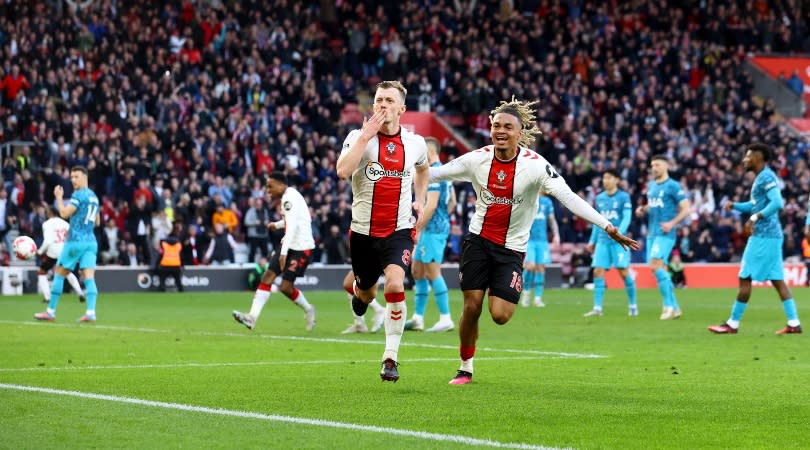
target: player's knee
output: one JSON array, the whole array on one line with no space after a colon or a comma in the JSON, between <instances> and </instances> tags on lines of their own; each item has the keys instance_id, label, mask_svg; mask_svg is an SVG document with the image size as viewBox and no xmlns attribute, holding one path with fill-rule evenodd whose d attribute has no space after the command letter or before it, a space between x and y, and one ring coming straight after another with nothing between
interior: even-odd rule
<instances>
[{"instance_id":1,"label":"player's knee","mask_svg":"<svg viewBox=\"0 0 810 450\"><path fill-rule=\"evenodd\" d=\"M292 283L285 280L281 284L279 289L286 297L291 298L294 293L295 289L293 284Z\"/></svg>"},{"instance_id":2,"label":"player's knee","mask_svg":"<svg viewBox=\"0 0 810 450\"><path fill-rule=\"evenodd\" d=\"M463 311L465 315L475 317L479 317L482 311L482 305L480 304L469 302L464 303Z\"/></svg>"},{"instance_id":3,"label":"player's knee","mask_svg":"<svg viewBox=\"0 0 810 450\"><path fill-rule=\"evenodd\" d=\"M390 282L386 281L385 288L386 288L386 292L404 292L404 284L403 280L393 280Z\"/></svg>"},{"instance_id":4,"label":"player's knee","mask_svg":"<svg viewBox=\"0 0 810 450\"><path fill-rule=\"evenodd\" d=\"M511 318L512 314L504 311L492 311L492 318L495 323L499 325L503 325L507 323Z\"/></svg>"}]
</instances>

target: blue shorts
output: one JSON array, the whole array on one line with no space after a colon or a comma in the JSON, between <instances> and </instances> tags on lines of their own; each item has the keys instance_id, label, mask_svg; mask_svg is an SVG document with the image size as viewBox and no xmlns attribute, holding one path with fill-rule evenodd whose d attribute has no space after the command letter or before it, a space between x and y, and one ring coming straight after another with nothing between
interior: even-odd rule
<instances>
[{"instance_id":1,"label":"blue shorts","mask_svg":"<svg viewBox=\"0 0 810 450\"><path fill-rule=\"evenodd\" d=\"M630 263L630 250L622 248L620 244L611 241L609 242L597 242L594 253L592 267L601 268L608 270L612 267L619 269L625 269L629 267Z\"/></svg>"},{"instance_id":2,"label":"blue shorts","mask_svg":"<svg viewBox=\"0 0 810 450\"><path fill-rule=\"evenodd\" d=\"M666 265L676 241L672 238L661 236L650 238L646 240L647 245L647 262L649 262L653 259L661 259Z\"/></svg>"},{"instance_id":3,"label":"blue shorts","mask_svg":"<svg viewBox=\"0 0 810 450\"><path fill-rule=\"evenodd\" d=\"M530 263L538 265L546 265L551 263L551 254L549 248L548 242L529 240L525 259L524 263Z\"/></svg>"},{"instance_id":4,"label":"blue shorts","mask_svg":"<svg viewBox=\"0 0 810 450\"><path fill-rule=\"evenodd\" d=\"M442 263L448 236L447 234L421 232L419 240L415 246L413 260L423 263Z\"/></svg>"},{"instance_id":5,"label":"blue shorts","mask_svg":"<svg viewBox=\"0 0 810 450\"><path fill-rule=\"evenodd\" d=\"M740 267L739 278L745 279L750 278L754 281L784 280L784 272L782 254L782 249L783 239L777 238L764 238L755 236L751 236L746 244L742 258Z\"/></svg>"},{"instance_id":6,"label":"blue shorts","mask_svg":"<svg viewBox=\"0 0 810 450\"><path fill-rule=\"evenodd\" d=\"M67 241L64 245L63 249L57 261L58 265L72 271L78 262L80 269L95 269L98 251L98 245L96 241L78 242L73 242Z\"/></svg>"}]
</instances>

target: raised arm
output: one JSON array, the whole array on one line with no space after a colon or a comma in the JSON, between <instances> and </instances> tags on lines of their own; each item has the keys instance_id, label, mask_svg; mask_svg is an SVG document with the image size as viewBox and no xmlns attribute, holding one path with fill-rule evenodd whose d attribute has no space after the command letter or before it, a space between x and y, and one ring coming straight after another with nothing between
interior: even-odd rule
<instances>
[{"instance_id":1,"label":"raised arm","mask_svg":"<svg viewBox=\"0 0 810 450\"><path fill-rule=\"evenodd\" d=\"M368 118L364 118L362 129L358 131L353 131L349 135L344 143L344 149L341 153L336 164L336 171L339 178L344 179L348 179L359 165L368 142L376 135L383 123L385 117L383 112L379 112Z\"/></svg>"},{"instance_id":2,"label":"raised arm","mask_svg":"<svg viewBox=\"0 0 810 450\"><path fill-rule=\"evenodd\" d=\"M66 206L63 202L63 196L64 192L61 185L57 185L54 189L54 194L56 202L57 211L62 218L66 220L70 218L74 214L77 209L78 201L73 198L72 197L70 201Z\"/></svg>"}]
</instances>

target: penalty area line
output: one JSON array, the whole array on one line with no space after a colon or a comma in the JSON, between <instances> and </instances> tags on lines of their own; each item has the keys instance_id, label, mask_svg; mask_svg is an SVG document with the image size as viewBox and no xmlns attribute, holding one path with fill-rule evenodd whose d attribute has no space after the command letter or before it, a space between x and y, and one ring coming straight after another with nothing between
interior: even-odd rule
<instances>
[{"instance_id":1,"label":"penalty area line","mask_svg":"<svg viewBox=\"0 0 810 450\"><path fill-rule=\"evenodd\" d=\"M225 409L141 399L128 397L40 387L0 383L0 389L14 391L46 394L127 404L163 409L260 420L266 421L318 427L341 429L399 435L429 441L456 443L466 445L499 448L527 449L532 450L557 450L557 448L524 443L515 443L476 438L460 435L434 433L430 432L411 430L317 419Z\"/></svg>"},{"instance_id":2,"label":"penalty area line","mask_svg":"<svg viewBox=\"0 0 810 450\"><path fill-rule=\"evenodd\" d=\"M0 368L0 373L11 372L40 372L63 371L96 370L161 369L206 368L229 367L283 366L308 365L341 365L364 364L379 364L380 360L304 360L300 361L265 361L243 362L194 362L167 364L136 364L128 365L124 364L112 365L90 365L86 366L78 365L46 367L44 366L12 368ZM536 356L528 356L526 357L480 357L477 362L486 361L538 361L546 358ZM407 360L407 363L458 362L458 358L416 358Z\"/></svg>"},{"instance_id":3,"label":"penalty area line","mask_svg":"<svg viewBox=\"0 0 810 450\"><path fill-rule=\"evenodd\" d=\"M382 341L362 339L328 338L301 336L285 336L256 333L216 332L162 329L93 324L86 327L104 330L131 332L168 334L183 334L197 336L251 338L309 342L321 342L346 344L381 345ZM477 347L477 351L511 353L527 355L540 355L550 357L577 359L596 359L607 358L607 355L584 353L545 351L528 349L520 349ZM78 324L70 324L35 322L0 320L0 324L53 327L81 328ZM409 347L444 349L458 351L458 346L452 345L403 342L400 346Z\"/></svg>"}]
</instances>

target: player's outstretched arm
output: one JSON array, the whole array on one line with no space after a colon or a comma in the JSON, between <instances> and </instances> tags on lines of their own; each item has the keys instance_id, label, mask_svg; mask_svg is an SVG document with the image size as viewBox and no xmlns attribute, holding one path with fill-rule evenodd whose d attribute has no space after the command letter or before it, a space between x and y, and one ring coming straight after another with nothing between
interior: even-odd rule
<instances>
[{"instance_id":1,"label":"player's outstretched arm","mask_svg":"<svg viewBox=\"0 0 810 450\"><path fill-rule=\"evenodd\" d=\"M470 167L474 165L476 161L472 159L475 153L471 152L454 159L444 165L429 168L429 183L445 180L456 181L471 181Z\"/></svg>"},{"instance_id":2,"label":"player's outstretched arm","mask_svg":"<svg viewBox=\"0 0 810 450\"><path fill-rule=\"evenodd\" d=\"M640 246L638 242L626 236L619 232L618 228L610 224L605 230L608 235L616 242L620 244L624 249L628 249L639 250Z\"/></svg>"},{"instance_id":3,"label":"player's outstretched arm","mask_svg":"<svg viewBox=\"0 0 810 450\"><path fill-rule=\"evenodd\" d=\"M64 192L61 185L57 185L54 189L54 194L57 210L61 218L66 220L70 218L77 209L77 207L72 203L76 200L71 198L71 202L66 205L63 202L63 196Z\"/></svg>"},{"instance_id":4,"label":"player's outstretched arm","mask_svg":"<svg viewBox=\"0 0 810 450\"><path fill-rule=\"evenodd\" d=\"M641 247L636 241L620 233L618 229L609 222L609 220L597 212L590 204L573 192L560 176L548 178L546 188L550 194L563 204L570 211L597 226L603 228L612 239L620 244L625 249L629 248L637 250Z\"/></svg>"}]
</instances>

